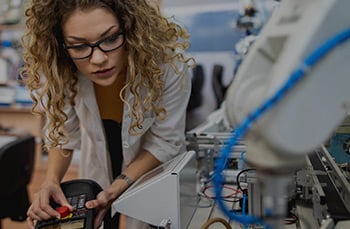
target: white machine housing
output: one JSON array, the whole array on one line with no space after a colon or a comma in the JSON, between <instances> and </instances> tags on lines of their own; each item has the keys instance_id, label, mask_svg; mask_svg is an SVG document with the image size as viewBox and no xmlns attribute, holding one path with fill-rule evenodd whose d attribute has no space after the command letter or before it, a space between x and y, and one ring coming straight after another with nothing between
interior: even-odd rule
<instances>
[{"instance_id":1,"label":"white machine housing","mask_svg":"<svg viewBox=\"0 0 350 229\"><path fill-rule=\"evenodd\" d=\"M188 226L196 208L198 199L197 194L196 170L195 151L189 151L179 155L170 161L163 164L152 170L140 178L113 203L112 208L114 210L152 225L160 228L183 229Z\"/></svg>"},{"instance_id":2,"label":"white machine housing","mask_svg":"<svg viewBox=\"0 0 350 229\"><path fill-rule=\"evenodd\" d=\"M293 71L298 68L304 59L324 42L338 33L350 27L350 0L283 0L275 10L245 58L233 83L228 90L226 98L225 116L230 124L234 126L274 94L285 82ZM350 111L350 63L350 42L346 42L334 50L319 62L308 72L306 77L293 88L276 106L271 109L254 125L249 133L247 160L260 167L271 169L285 168L294 166L290 159L309 153L323 143L332 133Z\"/></svg>"}]
</instances>

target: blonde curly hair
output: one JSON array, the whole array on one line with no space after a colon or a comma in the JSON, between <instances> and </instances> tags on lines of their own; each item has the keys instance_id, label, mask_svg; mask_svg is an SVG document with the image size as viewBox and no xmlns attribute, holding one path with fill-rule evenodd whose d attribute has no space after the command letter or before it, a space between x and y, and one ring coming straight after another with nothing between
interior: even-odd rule
<instances>
[{"instance_id":1,"label":"blonde curly hair","mask_svg":"<svg viewBox=\"0 0 350 229\"><path fill-rule=\"evenodd\" d=\"M77 8L82 10L100 7L105 8L115 14L125 34L125 47L127 54L129 80L124 87L120 94L122 100L127 103L122 97L124 89L129 88L135 99L133 104L127 104L129 108L129 114L135 118L135 122L129 128L129 133L137 133L137 130L142 129L143 117L144 112L153 110L158 117L164 118L167 112L164 108L157 105L162 95L163 87L161 64L171 64L177 73L178 72L174 63L175 59L187 64L191 59L185 58L181 51L189 48L189 35L185 29L173 21L169 20L161 14L160 9L151 4L146 0L31 0L25 11L26 19L26 31L22 38L22 44L24 48L24 66L23 71L26 85L30 90L34 104L32 108L33 112L47 118L46 127L48 131L47 137L49 141L47 146L52 147L62 146L70 140L64 124L68 117L63 111L65 97L70 96L70 103L73 107L77 91L78 72L73 62L66 54L62 47L63 39L61 25ZM148 93L145 98L141 98L139 92L141 88L147 88Z\"/></svg>"}]
</instances>

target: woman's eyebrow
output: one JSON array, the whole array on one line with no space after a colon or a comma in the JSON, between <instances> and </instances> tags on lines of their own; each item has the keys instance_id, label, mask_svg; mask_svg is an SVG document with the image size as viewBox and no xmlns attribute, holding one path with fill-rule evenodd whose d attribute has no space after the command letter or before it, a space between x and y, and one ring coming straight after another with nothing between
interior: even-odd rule
<instances>
[{"instance_id":1,"label":"woman's eyebrow","mask_svg":"<svg viewBox=\"0 0 350 229\"><path fill-rule=\"evenodd\" d=\"M72 35L70 35L65 38L67 39L73 39L77 41L87 41L87 39L85 38L79 37ZM118 27L117 25L113 25L111 26L106 30L100 34L101 39L103 37L110 32L113 28Z\"/></svg>"}]
</instances>

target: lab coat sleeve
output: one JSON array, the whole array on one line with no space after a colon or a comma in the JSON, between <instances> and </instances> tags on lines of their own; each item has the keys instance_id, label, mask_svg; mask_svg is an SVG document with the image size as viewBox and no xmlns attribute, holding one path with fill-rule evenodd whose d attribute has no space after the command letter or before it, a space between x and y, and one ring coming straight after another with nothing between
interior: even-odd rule
<instances>
[{"instance_id":1,"label":"lab coat sleeve","mask_svg":"<svg viewBox=\"0 0 350 229\"><path fill-rule=\"evenodd\" d=\"M185 136L186 114L186 110L190 94L191 86L190 72L186 63L177 63L177 66L180 73L176 73L172 67L167 67L165 71L165 84L162 98L159 105L165 107L167 114L165 119L156 118L153 124L147 132L145 138L143 148L154 155L159 161L164 162L172 158L185 149Z\"/></svg>"}]
</instances>

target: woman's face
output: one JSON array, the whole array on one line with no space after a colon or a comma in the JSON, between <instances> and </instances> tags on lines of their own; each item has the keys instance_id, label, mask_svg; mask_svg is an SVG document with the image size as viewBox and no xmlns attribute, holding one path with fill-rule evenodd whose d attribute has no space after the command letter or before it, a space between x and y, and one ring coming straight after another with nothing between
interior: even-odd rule
<instances>
[{"instance_id":1,"label":"woman's face","mask_svg":"<svg viewBox=\"0 0 350 229\"><path fill-rule=\"evenodd\" d=\"M121 32L121 27L115 15L103 8L93 8L95 9L83 10L84 11L78 10L74 12L67 18L62 26L62 28L66 50L71 57L77 68L82 73L95 83L102 86L108 86L112 84L118 76L126 73L126 59L125 46L123 42L123 35L119 35L118 32ZM99 46L94 47L92 54L91 53L91 49L88 45L91 44L99 44ZM77 59L73 57L83 57L88 55L90 54L92 55L83 59ZM100 49L108 50L112 50L114 51L105 52Z\"/></svg>"}]
</instances>

